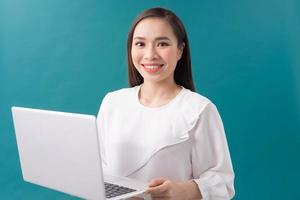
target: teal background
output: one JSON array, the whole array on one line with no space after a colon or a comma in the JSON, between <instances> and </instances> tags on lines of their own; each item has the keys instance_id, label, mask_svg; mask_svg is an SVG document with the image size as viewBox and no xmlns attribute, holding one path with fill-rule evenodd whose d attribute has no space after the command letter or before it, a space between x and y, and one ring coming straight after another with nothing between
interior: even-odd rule
<instances>
[{"instance_id":1,"label":"teal background","mask_svg":"<svg viewBox=\"0 0 300 200\"><path fill-rule=\"evenodd\" d=\"M14 105L89 114L97 114L101 100L107 92L127 86L126 45L127 32L134 17L144 9L155 6L162 6L173 10L180 16L186 26L191 44L193 71L198 92L210 98L218 107L223 119L236 175L235 185L236 193L235 199L249 200L256 199L300 199L299 187L300 171L300 18L300 2L296 0L241 0L166 1L150 1L132 0L128 1L72 0L2 0L0 4L0 199L77 199L67 195L24 182L22 178L10 109Z\"/></svg>"}]
</instances>

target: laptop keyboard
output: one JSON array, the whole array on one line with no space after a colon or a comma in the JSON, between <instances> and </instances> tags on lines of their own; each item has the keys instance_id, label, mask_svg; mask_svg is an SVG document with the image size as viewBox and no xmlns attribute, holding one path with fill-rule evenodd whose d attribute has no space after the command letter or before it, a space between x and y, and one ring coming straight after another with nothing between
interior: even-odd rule
<instances>
[{"instance_id":1,"label":"laptop keyboard","mask_svg":"<svg viewBox=\"0 0 300 200\"><path fill-rule=\"evenodd\" d=\"M128 193L136 191L136 190L121 186L105 182L104 181L106 196L106 198L110 198L122 195Z\"/></svg>"}]
</instances>

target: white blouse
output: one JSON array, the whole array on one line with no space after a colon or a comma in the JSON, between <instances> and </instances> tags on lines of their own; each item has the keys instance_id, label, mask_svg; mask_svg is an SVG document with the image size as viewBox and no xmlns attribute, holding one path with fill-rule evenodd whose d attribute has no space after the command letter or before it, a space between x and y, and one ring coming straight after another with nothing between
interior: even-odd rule
<instances>
[{"instance_id":1,"label":"white blouse","mask_svg":"<svg viewBox=\"0 0 300 200\"><path fill-rule=\"evenodd\" d=\"M231 199L234 195L234 174L225 134L222 122L218 112L215 106L211 101L204 97L183 87L179 94L167 104L160 107L153 108L142 105L139 101L138 95L140 86L123 89L109 93L104 97L99 112L97 120L99 132L100 149L104 171L115 175L133 178L147 182L154 178L161 177L176 181L181 181L193 179L197 184L204 199Z\"/></svg>"}]
</instances>

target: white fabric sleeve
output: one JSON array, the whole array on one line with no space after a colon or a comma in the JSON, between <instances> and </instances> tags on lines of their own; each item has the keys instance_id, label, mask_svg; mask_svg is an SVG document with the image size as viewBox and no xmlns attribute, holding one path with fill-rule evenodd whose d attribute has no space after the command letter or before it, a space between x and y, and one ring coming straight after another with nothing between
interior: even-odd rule
<instances>
[{"instance_id":1,"label":"white fabric sleeve","mask_svg":"<svg viewBox=\"0 0 300 200\"><path fill-rule=\"evenodd\" d=\"M97 122L98 140L100 148L100 151L102 163L103 168L106 164L106 155L104 146L105 134L105 116L107 112L108 108L109 98L109 92L103 99L101 104L100 107L97 117Z\"/></svg>"},{"instance_id":2,"label":"white fabric sleeve","mask_svg":"<svg viewBox=\"0 0 300 200\"><path fill-rule=\"evenodd\" d=\"M222 121L214 104L210 103L206 105L206 106L200 116L197 123L192 132L193 139L192 154L192 168L194 180L197 184L204 200L220 200L231 199L234 195L234 174L226 138Z\"/></svg>"}]
</instances>

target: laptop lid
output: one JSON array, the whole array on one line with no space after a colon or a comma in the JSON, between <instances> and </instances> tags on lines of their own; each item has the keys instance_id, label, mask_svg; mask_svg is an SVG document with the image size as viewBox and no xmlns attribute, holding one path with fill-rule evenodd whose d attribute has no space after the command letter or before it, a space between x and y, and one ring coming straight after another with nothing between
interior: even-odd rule
<instances>
[{"instance_id":1,"label":"laptop lid","mask_svg":"<svg viewBox=\"0 0 300 200\"><path fill-rule=\"evenodd\" d=\"M101 166L101 160L99 150L96 124L96 120L95 116L42 110L17 107L12 107L13 120L14 124L22 172L24 180L33 183L86 199L105 199L103 179L103 174Z\"/></svg>"}]
</instances>

